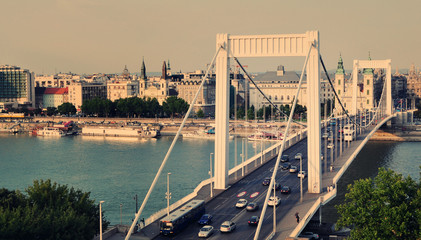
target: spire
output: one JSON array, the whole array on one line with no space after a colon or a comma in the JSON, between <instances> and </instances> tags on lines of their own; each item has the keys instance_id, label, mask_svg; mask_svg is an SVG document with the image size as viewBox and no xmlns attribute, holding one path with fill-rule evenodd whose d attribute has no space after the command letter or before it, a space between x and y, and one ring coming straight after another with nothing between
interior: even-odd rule
<instances>
[{"instance_id":1,"label":"spire","mask_svg":"<svg viewBox=\"0 0 421 240\"><path fill-rule=\"evenodd\" d=\"M340 53L340 57L338 61L338 65L337 67L336 74L345 74L345 71L343 65L343 61Z\"/></svg>"},{"instance_id":2,"label":"spire","mask_svg":"<svg viewBox=\"0 0 421 240\"><path fill-rule=\"evenodd\" d=\"M139 77L143 80L146 80L147 78L146 73L146 69L144 61L144 57L142 60L141 72L141 76Z\"/></svg>"},{"instance_id":3,"label":"spire","mask_svg":"<svg viewBox=\"0 0 421 240\"><path fill-rule=\"evenodd\" d=\"M371 68L364 68L363 73L364 75L369 74L373 74L373 69ZM370 50L369 53L368 60L372 61L370 60L372 60L371 57Z\"/></svg>"},{"instance_id":4,"label":"spire","mask_svg":"<svg viewBox=\"0 0 421 240\"><path fill-rule=\"evenodd\" d=\"M167 77L167 70L166 63L164 60L162 68L162 74L161 78L164 79L168 78Z\"/></svg>"},{"instance_id":5,"label":"spire","mask_svg":"<svg viewBox=\"0 0 421 240\"><path fill-rule=\"evenodd\" d=\"M167 65L167 70L171 70L170 63L169 59L168 58Z\"/></svg>"}]
</instances>

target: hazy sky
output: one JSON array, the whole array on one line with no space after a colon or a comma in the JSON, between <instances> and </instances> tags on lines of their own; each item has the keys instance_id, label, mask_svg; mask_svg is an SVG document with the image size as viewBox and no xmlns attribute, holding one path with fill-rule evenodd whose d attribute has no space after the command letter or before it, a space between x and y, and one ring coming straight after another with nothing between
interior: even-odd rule
<instances>
[{"instance_id":1,"label":"hazy sky","mask_svg":"<svg viewBox=\"0 0 421 240\"><path fill-rule=\"evenodd\" d=\"M0 27L0 64L17 65L38 73L70 72L79 73L109 73L122 72L126 64L130 72L139 72L143 56L148 71L160 71L164 60L169 60L173 71L193 71L197 69L205 69L215 53L216 33L228 33L234 35L304 33L310 30L318 30L320 35L320 50L328 69L336 68L338 56L341 52L346 69L351 69L353 59L367 59L370 50L372 59L392 59L392 68L408 68L413 62L417 67L421 65L421 0L353 0L347 1L331 0L179 0L1 0ZM239 59L243 64L247 64L250 72L273 70L280 64L285 65L287 70L301 70L305 58L284 58L269 58Z\"/></svg>"}]
</instances>

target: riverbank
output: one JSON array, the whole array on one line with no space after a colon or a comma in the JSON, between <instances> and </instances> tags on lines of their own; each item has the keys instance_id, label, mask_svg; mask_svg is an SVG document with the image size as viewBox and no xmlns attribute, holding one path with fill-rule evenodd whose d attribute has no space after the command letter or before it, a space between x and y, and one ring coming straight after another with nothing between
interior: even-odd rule
<instances>
[{"instance_id":1,"label":"riverbank","mask_svg":"<svg viewBox=\"0 0 421 240\"><path fill-rule=\"evenodd\" d=\"M370 141L387 141L406 142L421 142L421 131L413 130L378 130L370 139Z\"/></svg>"},{"instance_id":2,"label":"riverbank","mask_svg":"<svg viewBox=\"0 0 421 240\"><path fill-rule=\"evenodd\" d=\"M0 122L0 133L11 134L18 133L27 134L33 129L61 123L71 121L75 122L79 129L80 129L86 126L104 126L111 127L132 126L149 125L159 129L162 136L174 136L177 132L183 120L184 119L158 118L153 119L149 118L100 118L88 117L84 118L56 117L35 117L30 121L17 120L6 122ZM230 134L245 137L247 137L258 132L264 131L271 132L275 131L283 133L286 126L286 122L268 122L258 121L230 120ZM205 131L215 126L215 119L188 119L185 124L181 134ZM304 127L294 123L291 128L290 135L304 129Z\"/></svg>"}]
</instances>

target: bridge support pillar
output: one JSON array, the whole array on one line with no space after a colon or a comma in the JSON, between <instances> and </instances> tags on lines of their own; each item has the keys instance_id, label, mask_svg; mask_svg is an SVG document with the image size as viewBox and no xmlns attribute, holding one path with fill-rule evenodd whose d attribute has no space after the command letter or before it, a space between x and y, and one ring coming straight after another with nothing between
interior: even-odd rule
<instances>
[{"instance_id":1,"label":"bridge support pillar","mask_svg":"<svg viewBox=\"0 0 421 240\"><path fill-rule=\"evenodd\" d=\"M216 43L216 47L218 50L221 46L225 49L221 49L216 59L216 84L215 129L215 189L226 189L228 185L229 157L229 143L228 139L229 135L229 91L230 87L229 74L229 64L228 52L229 54L228 34L217 34Z\"/></svg>"},{"instance_id":2,"label":"bridge support pillar","mask_svg":"<svg viewBox=\"0 0 421 240\"><path fill-rule=\"evenodd\" d=\"M308 106L307 110L308 112L307 116L308 120L308 186L308 192L313 193L320 193L322 190L321 148L321 127L320 104L320 73L319 50L319 36L318 31L313 31L311 32L307 32L309 44L314 43L315 45L310 54L306 71L307 75Z\"/></svg>"}]
</instances>

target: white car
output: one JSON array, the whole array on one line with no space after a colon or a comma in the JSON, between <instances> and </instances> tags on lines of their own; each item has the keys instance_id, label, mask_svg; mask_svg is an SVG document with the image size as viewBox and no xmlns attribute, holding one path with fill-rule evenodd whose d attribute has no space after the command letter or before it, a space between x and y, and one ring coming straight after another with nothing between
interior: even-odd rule
<instances>
[{"instance_id":1,"label":"white car","mask_svg":"<svg viewBox=\"0 0 421 240\"><path fill-rule=\"evenodd\" d=\"M330 143L329 143L327 147L327 148L332 149L334 148L334 144Z\"/></svg>"},{"instance_id":2,"label":"white car","mask_svg":"<svg viewBox=\"0 0 421 240\"><path fill-rule=\"evenodd\" d=\"M268 202L268 206L277 206L281 203L281 199L277 196L276 197L272 196L270 196Z\"/></svg>"},{"instance_id":3,"label":"white car","mask_svg":"<svg viewBox=\"0 0 421 240\"><path fill-rule=\"evenodd\" d=\"M247 206L248 201L245 199L239 199L236 204L235 206L238 208L243 208Z\"/></svg>"},{"instance_id":4,"label":"white car","mask_svg":"<svg viewBox=\"0 0 421 240\"><path fill-rule=\"evenodd\" d=\"M206 238L213 234L214 231L214 227L210 225L205 225L207 226L203 226L200 230L198 234L198 237L202 237Z\"/></svg>"},{"instance_id":5,"label":"white car","mask_svg":"<svg viewBox=\"0 0 421 240\"><path fill-rule=\"evenodd\" d=\"M290 173L296 173L298 171L298 167L296 166L291 166L289 170Z\"/></svg>"},{"instance_id":6,"label":"white car","mask_svg":"<svg viewBox=\"0 0 421 240\"><path fill-rule=\"evenodd\" d=\"M305 178L307 174L306 171L300 171L297 175L298 178Z\"/></svg>"},{"instance_id":7,"label":"white car","mask_svg":"<svg viewBox=\"0 0 421 240\"><path fill-rule=\"evenodd\" d=\"M327 133L323 133L322 138L328 138L329 137L329 133L325 132Z\"/></svg>"},{"instance_id":8,"label":"white car","mask_svg":"<svg viewBox=\"0 0 421 240\"><path fill-rule=\"evenodd\" d=\"M220 229L220 231L223 232L231 232L236 228L236 224L234 222L230 221L225 221L221 224Z\"/></svg>"},{"instance_id":9,"label":"white car","mask_svg":"<svg viewBox=\"0 0 421 240\"><path fill-rule=\"evenodd\" d=\"M302 153L297 153L294 158L297 160L300 160L302 157Z\"/></svg>"}]
</instances>

